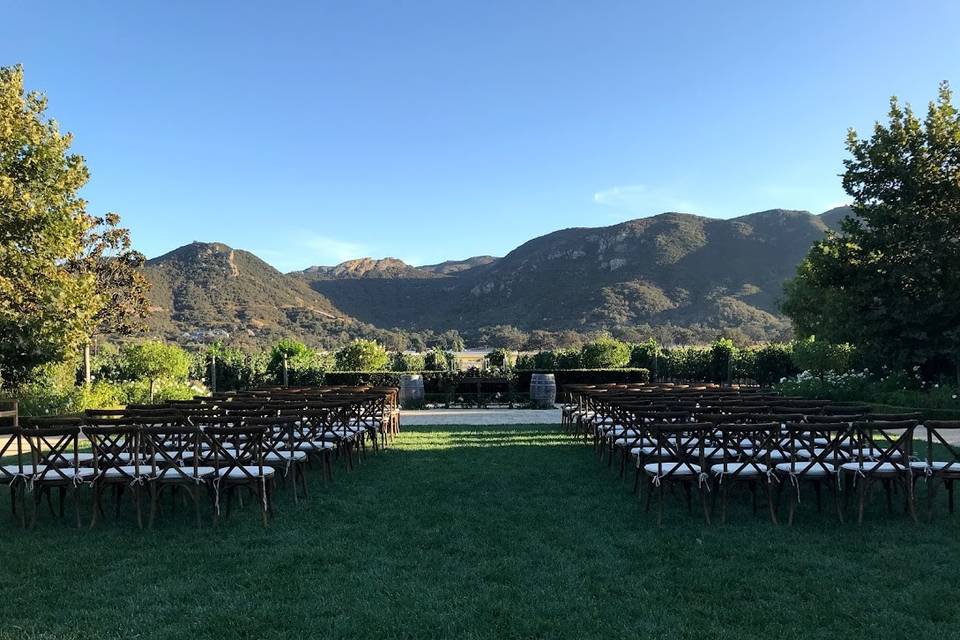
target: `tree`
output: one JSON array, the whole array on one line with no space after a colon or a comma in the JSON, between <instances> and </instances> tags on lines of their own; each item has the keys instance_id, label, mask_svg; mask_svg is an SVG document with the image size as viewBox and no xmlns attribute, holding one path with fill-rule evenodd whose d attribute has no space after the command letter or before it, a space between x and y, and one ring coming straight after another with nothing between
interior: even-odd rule
<instances>
[{"instance_id":1,"label":"tree","mask_svg":"<svg viewBox=\"0 0 960 640\"><path fill-rule=\"evenodd\" d=\"M631 353L630 346L625 343L607 336L605 336L584 345L581 350L582 367L590 369L613 368L625 367L629 362Z\"/></svg>"},{"instance_id":2,"label":"tree","mask_svg":"<svg viewBox=\"0 0 960 640\"><path fill-rule=\"evenodd\" d=\"M134 379L147 379L149 383L149 392L150 402L154 401L155 383L159 380L178 382L186 381L189 375L191 363L190 355L179 347L154 340L149 340L127 346L123 349L124 370L128 376Z\"/></svg>"},{"instance_id":3,"label":"tree","mask_svg":"<svg viewBox=\"0 0 960 640\"><path fill-rule=\"evenodd\" d=\"M509 325L495 325L497 326L487 327L481 330L481 334L482 342L487 346L495 349L499 348L508 349L517 349L523 344L527 337L525 333L516 327Z\"/></svg>"},{"instance_id":4,"label":"tree","mask_svg":"<svg viewBox=\"0 0 960 640\"><path fill-rule=\"evenodd\" d=\"M446 371L449 367L450 363L446 352L437 346L425 355L425 370L432 371Z\"/></svg>"},{"instance_id":5,"label":"tree","mask_svg":"<svg viewBox=\"0 0 960 640\"><path fill-rule=\"evenodd\" d=\"M343 371L381 371L387 369L390 359L384 347L372 340L358 339L340 350L335 355L337 369Z\"/></svg>"},{"instance_id":6,"label":"tree","mask_svg":"<svg viewBox=\"0 0 960 640\"><path fill-rule=\"evenodd\" d=\"M64 360L89 341L90 334L99 327L120 328L132 327L134 317L146 311L142 293L145 281L135 271L142 257L130 250L126 231L118 228L116 213L99 218L89 214L79 191L90 177L82 156L70 153L72 135L60 133L57 122L46 117L47 100L41 93L24 91L22 67L0 67L0 336L0 373L5 381L16 385L27 379L36 366Z\"/></svg>"},{"instance_id":7,"label":"tree","mask_svg":"<svg viewBox=\"0 0 960 640\"><path fill-rule=\"evenodd\" d=\"M905 368L913 364L952 363L960 370L960 119L947 83L940 86L938 99L931 103L922 122L908 106L902 108L896 98L891 98L888 124L876 123L871 139L862 139L851 129L846 145L851 157L845 160L844 189L853 198L853 214L842 221L841 230L816 244L798 268L796 277L786 285L782 310L791 318L797 335L835 343L851 342L870 363Z\"/></svg>"},{"instance_id":8,"label":"tree","mask_svg":"<svg viewBox=\"0 0 960 640\"><path fill-rule=\"evenodd\" d=\"M88 385L90 381L90 342L94 334L101 333L128 335L145 330L144 320L148 314L149 304L147 296L150 285L141 270L146 258L142 254L132 249L129 230L118 226L121 218L115 213L109 213L102 217L90 217L91 224L84 238L82 254L71 262L71 269L80 275L93 275L100 302L99 308L91 320L84 343L84 380Z\"/></svg>"}]
</instances>

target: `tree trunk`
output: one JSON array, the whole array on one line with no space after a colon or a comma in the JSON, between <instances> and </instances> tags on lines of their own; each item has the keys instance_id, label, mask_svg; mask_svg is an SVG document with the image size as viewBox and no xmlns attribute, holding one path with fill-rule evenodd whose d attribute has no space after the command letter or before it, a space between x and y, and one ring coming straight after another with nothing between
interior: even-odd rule
<instances>
[{"instance_id":1,"label":"tree trunk","mask_svg":"<svg viewBox=\"0 0 960 640\"><path fill-rule=\"evenodd\" d=\"M152 378L150 378L149 383L149 401L152 405L154 401L154 394L155 380Z\"/></svg>"},{"instance_id":2,"label":"tree trunk","mask_svg":"<svg viewBox=\"0 0 960 640\"><path fill-rule=\"evenodd\" d=\"M83 354L84 385L90 386L91 382L91 355L90 342L84 343Z\"/></svg>"}]
</instances>

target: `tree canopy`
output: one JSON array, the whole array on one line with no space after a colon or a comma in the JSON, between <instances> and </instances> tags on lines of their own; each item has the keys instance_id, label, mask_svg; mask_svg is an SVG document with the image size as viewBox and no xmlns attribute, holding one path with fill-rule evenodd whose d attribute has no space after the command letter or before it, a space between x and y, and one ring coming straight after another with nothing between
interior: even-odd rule
<instances>
[{"instance_id":1,"label":"tree canopy","mask_svg":"<svg viewBox=\"0 0 960 640\"><path fill-rule=\"evenodd\" d=\"M65 359L101 327L123 332L132 330L146 312L145 292L146 282L136 270L143 257L130 249L127 231L116 226L120 219L115 213L100 217L89 215L79 191L90 178L82 156L69 152L73 136L61 133L57 122L46 117L47 99L41 93L24 91L22 67L0 67L0 336L0 379L5 383L22 383L37 366Z\"/></svg>"},{"instance_id":2,"label":"tree canopy","mask_svg":"<svg viewBox=\"0 0 960 640\"><path fill-rule=\"evenodd\" d=\"M798 268L796 277L787 283L782 307L801 337L812 336L835 343L851 343L874 361L898 367L921 364L931 367L960 362L960 119L948 85L944 83L923 120L892 97L887 124L877 123L870 139L862 139L851 129L846 144L851 157L845 160L844 189L853 198L853 214L842 221L840 231L815 244Z\"/></svg>"}]
</instances>

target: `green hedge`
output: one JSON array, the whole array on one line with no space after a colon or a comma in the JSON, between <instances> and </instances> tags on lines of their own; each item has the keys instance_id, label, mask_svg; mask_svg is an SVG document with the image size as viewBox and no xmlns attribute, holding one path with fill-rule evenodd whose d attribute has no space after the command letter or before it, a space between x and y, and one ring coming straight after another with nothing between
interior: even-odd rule
<instances>
[{"instance_id":1,"label":"green hedge","mask_svg":"<svg viewBox=\"0 0 960 640\"><path fill-rule=\"evenodd\" d=\"M650 382L650 370L643 368L620 368L618 369L541 369L516 371L516 388L522 390L529 389L531 376L536 373L554 374L557 383L558 389L567 384L612 384L643 383Z\"/></svg>"},{"instance_id":2,"label":"green hedge","mask_svg":"<svg viewBox=\"0 0 960 640\"><path fill-rule=\"evenodd\" d=\"M518 391L526 391L529 387L531 376L535 373L551 373L555 375L559 387L566 384L644 383L650 381L650 371L644 368L624 368L620 369L554 369L512 370L502 375L510 378ZM454 371L426 371L401 373L391 372L333 371L324 374L322 384L356 386L360 385L391 386L399 387L402 375L418 374L423 376L426 393L442 393L450 390L458 385L461 379L470 375L464 372Z\"/></svg>"}]
</instances>

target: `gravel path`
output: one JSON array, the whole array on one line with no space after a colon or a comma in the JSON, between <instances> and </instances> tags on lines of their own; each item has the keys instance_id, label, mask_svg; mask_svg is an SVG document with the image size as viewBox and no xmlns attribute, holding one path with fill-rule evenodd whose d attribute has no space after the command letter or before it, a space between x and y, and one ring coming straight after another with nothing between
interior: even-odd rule
<instances>
[{"instance_id":1,"label":"gravel path","mask_svg":"<svg viewBox=\"0 0 960 640\"><path fill-rule=\"evenodd\" d=\"M433 409L429 410L401 410L401 425L449 425L491 425L514 424L551 424L559 426L561 415L559 409L542 410L524 409Z\"/></svg>"}]
</instances>

